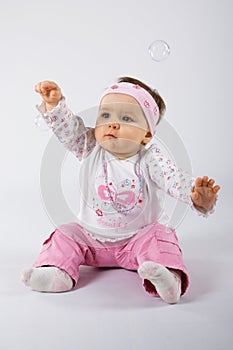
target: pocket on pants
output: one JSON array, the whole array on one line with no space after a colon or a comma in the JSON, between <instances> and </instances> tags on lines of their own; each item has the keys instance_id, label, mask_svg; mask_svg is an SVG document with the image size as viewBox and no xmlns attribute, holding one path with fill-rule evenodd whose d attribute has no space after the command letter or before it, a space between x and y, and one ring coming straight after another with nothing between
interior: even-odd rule
<instances>
[{"instance_id":1,"label":"pocket on pants","mask_svg":"<svg viewBox=\"0 0 233 350\"><path fill-rule=\"evenodd\" d=\"M178 244L178 241L175 231L169 230L167 230L163 232L161 231L156 232L156 236L157 240L158 248L161 253L165 253L179 255L183 254Z\"/></svg>"},{"instance_id":2,"label":"pocket on pants","mask_svg":"<svg viewBox=\"0 0 233 350\"><path fill-rule=\"evenodd\" d=\"M51 246L52 244L52 238L55 232L54 232L52 233L51 233L49 237L44 241L42 247L41 254L45 253Z\"/></svg>"},{"instance_id":3,"label":"pocket on pants","mask_svg":"<svg viewBox=\"0 0 233 350\"><path fill-rule=\"evenodd\" d=\"M50 237L48 238L43 242L43 246L47 245L51 240L53 235L54 235L54 232L50 234L52 235L48 236Z\"/></svg>"}]
</instances>

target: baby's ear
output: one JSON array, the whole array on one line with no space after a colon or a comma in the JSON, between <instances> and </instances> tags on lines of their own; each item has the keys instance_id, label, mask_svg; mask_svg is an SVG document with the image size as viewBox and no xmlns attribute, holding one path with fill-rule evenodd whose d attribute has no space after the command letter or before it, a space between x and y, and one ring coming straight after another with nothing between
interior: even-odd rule
<instances>
[{"instance_id":1,"label":"baby's ear","mask_svg":"<svg viewBox=\"0 0 233 350\"><path fill-rule=\"evenodd\" d=\"M152 137L152 135L150 131L149 130L142 141L142 144L145 145L149 142L151 141Z\"/></svg>"}]
</instances>

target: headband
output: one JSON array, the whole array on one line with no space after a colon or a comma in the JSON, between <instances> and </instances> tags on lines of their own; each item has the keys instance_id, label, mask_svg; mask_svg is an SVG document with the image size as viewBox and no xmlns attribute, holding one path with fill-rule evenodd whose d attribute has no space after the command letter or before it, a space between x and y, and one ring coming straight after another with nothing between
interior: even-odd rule
<instances>
[{"instance_id":1,"label":"headband","mask_svg":"<svg viewBox=\"0 0 233 350\"><path fill-rule=\"evenodd\" d=\"M151 94L143 88L141 86L126 82L122 82L117 84L116 84L106 89L101 97L101 98L100 102L106 95L116 93L129 95L136 99L143 111L149 126L150 131L153 137L156 131L156 125L159 119L159 108Z\"/></svg>"}]
</instances>

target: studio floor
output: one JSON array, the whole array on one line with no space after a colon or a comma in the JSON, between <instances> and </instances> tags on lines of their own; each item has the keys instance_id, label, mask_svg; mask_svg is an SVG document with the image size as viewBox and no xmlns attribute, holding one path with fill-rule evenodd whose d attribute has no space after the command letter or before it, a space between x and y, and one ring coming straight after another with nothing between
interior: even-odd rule
<instances>
[{"instance_id":1,"label":"studio floor","mask_svg":"<svg viewBox=\"0 0 233 350\"><path fill-rule=\"evenodd\" d=\"M147 348L154 349L196 349L227 350L232 348L233 309L232 246L232 219L230 215L230 206L219 204L215 214L207 220L199 217L190 211L177 231L184 254L184 258L190 274L191 285L179 304L169 306L159 299L150 296L143 290L139 276L134 272L120 269L81 267L81 276L77 288L71 292L58 294L37 293L27 288L20 282L20 271L31 264L35 259L43 240L52 227L42 209L40 201L35 195L32 199L25 194L26 201L30 205L31 215L25 215L25 206L12 208L13 212L5 211L1 231L1 250L0 319L0 348L4 350L37 350L41 349L72 350L76 349L143 350Z\"/></svg>"}]
</instances>

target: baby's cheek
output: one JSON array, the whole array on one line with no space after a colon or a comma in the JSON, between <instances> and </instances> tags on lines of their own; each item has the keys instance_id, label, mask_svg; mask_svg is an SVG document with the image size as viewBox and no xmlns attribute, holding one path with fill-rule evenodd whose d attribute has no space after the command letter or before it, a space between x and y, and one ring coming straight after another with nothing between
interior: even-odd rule
<instances>
[{"instance_id":1,"label":"baby's cheek","mask_svg":"<svg viewBox=\"0 0 233 350\"><path fill-rule=\"evenodd\" d=\"M102 135L100 128L99 127L95 127L94 132L95 140L96 138L97 142L100 142L101 140L101 133Z\"/></svg>"}]
</instances>

